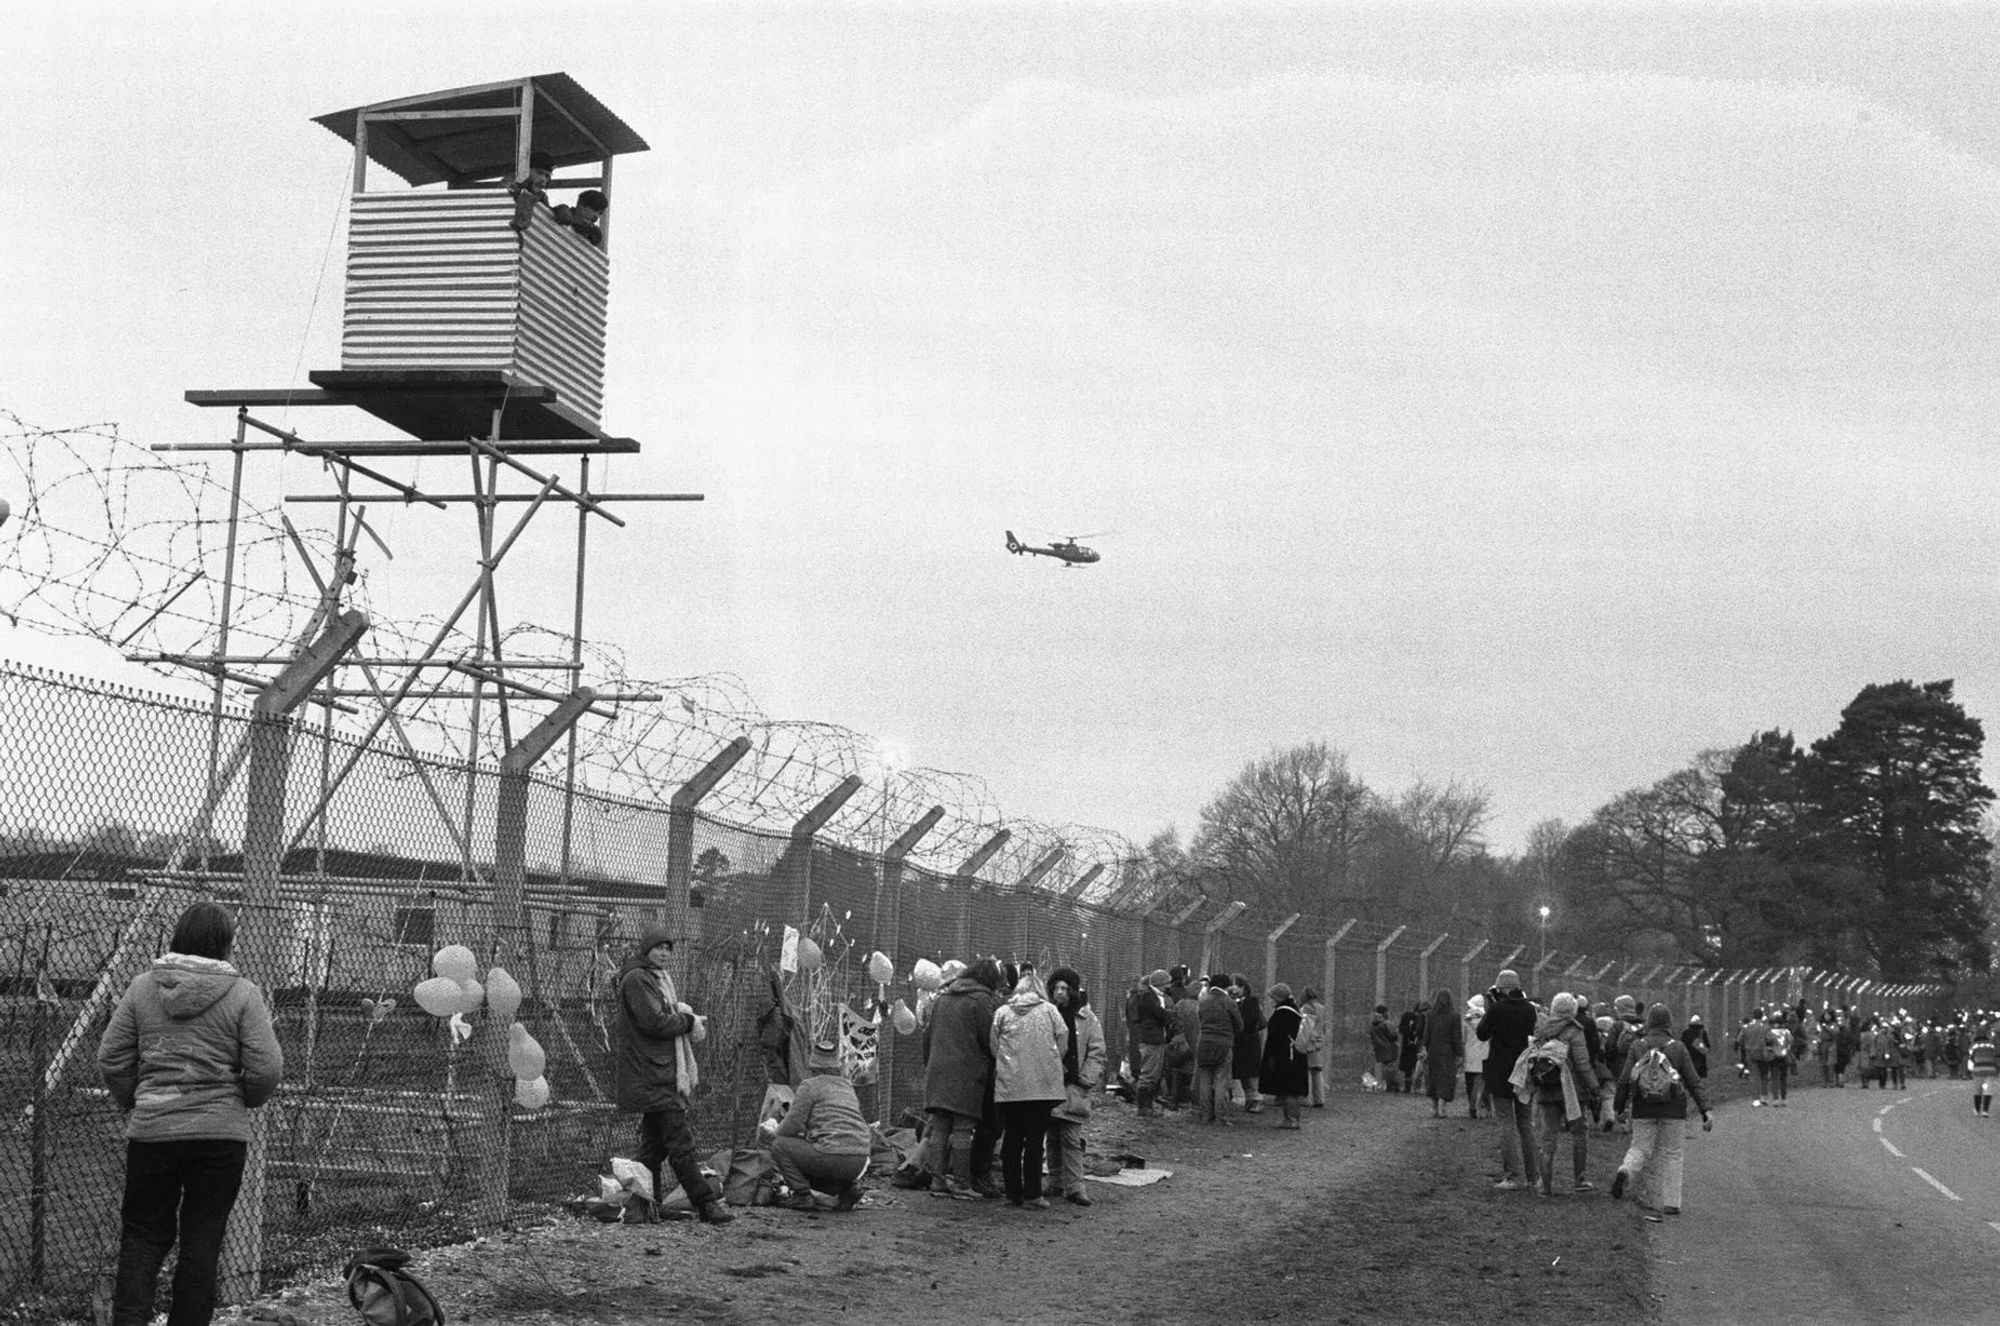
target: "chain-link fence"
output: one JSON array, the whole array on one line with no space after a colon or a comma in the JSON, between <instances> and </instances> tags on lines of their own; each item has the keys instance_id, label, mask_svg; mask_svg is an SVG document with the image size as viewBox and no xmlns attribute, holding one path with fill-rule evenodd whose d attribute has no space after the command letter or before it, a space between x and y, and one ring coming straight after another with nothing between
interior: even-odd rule
<instances>
[{"instance_id":1,"label":"chain-link fence","mask_svg":"<svg viewBox=\"0 0 2000 1326\"><path fill-rule=\"evenodd\" d=\"M71 1311L111 1267L123 1170L121 1121L95 1066L97 1042L120 993L157 953L190 900L219 899L239 915L238 966L266 991L286 1058L285 1082L266 1111L225 1261L232 1296L337 1262L357 1244L451 1240L496 1224L514 1207L586 1192L607 1158L631 1146L631 1126L612 1106L608 989L643 925L664 920L680 933L681 994L710 1017L693 1111L697 1138L715 1147L749 1135L768 1079L761 1030L787 925L817 940L828 963L815 980L781 979L804 1016L838 1010L877 1050L863 1105L891 1125L922 1102L917 1041L890 1030L914 960L986 955L1077 968L1100 1009L1114 1058L1125 1050L1124 994L1148 970L1181 964L1318 989L1326 999L1329 1083L1353 1084L1370 1062L1366 1025L1377 1002L1399 1011L1443 987L1460 999L1511 963L1534 989L1657 997L1723 1025L1755 1002L1840 995L1860 984L1831 974L1633 966L1335 917L1261 917L1234 905L1141 915L971 875L947 875L817 838L750 832L682 808L581 795L529 780L508 869L505 777L359 747L330 731L0 664L0 1129L0 1294ZM539 1110L516 1107L498 1019L476 1012L468 1039L412 1002L438 948L455 943L506 960L526 995L515 1017L545 1050L551 1101ZM895 983L876 985L866 960L877 949L894 960Z\"/></svg>"}]
</instances>

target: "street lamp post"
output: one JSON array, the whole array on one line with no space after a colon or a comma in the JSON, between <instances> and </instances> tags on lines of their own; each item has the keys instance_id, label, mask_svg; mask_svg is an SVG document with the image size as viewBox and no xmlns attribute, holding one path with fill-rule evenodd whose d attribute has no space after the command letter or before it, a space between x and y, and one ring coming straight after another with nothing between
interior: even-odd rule
<instances>
[{"instance_id":1,"label":"street lamp post","mask_svg":"<svg viewBox=\"0 0 2000 1326\"><path fill-rule=\"evenodd\" d=\"M1546 964L1548 951L1547 946L1547 924L1552 910L1546 905L1541 905L1538 910L1540 929L1541 963Z\"/></svg>"}]
</instances>

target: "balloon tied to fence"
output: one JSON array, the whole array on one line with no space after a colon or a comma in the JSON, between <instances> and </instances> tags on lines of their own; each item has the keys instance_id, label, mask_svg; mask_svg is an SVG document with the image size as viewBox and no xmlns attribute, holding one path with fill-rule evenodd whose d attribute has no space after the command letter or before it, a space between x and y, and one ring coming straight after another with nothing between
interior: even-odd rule
<instances>
[{"instance_id":1,"label":"balloon tied to fence","mask_svg":"<svg viewBox=\"0 0 2000 1326\"><path fill-rule=\"evenodd\" d=\"M524 998L520 985L512 975L497 965L488 970L483 982L478 977L477 959L471 950L463 945L449 945L437 951L432 960L433 976L417 983L412 994L425 1013L448 1020L453 1046L471 1035L471 1025L465 1020L484 1007L492 1018L507 1024L507 1065L515 1079L514 1103L528 1110L540 1110L550 1100L545 1051L522 1024L513 1020ZM371 1017L386 1015L364 1008ZM394 1000L385 1000L388 1009L394 1009Z\"/></svg>"}]
</instances>

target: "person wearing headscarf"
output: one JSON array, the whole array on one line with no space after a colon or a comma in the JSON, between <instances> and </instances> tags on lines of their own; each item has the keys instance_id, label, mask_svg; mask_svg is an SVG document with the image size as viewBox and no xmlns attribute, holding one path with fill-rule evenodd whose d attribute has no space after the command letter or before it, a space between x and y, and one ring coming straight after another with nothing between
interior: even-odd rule
<instances>
[{"instance_id":1,"label":"person wearing headscarf","mask_svg":"<svg viewBox=\"0 0 2000 1326\"><path fill-rule=\"evenodd\" d=\"M261 991L230 964L236 922L226 909L209 900L189 904L176 923L167 951L131 981L112 1014L96 1055L104 1084L125 1119L126 1166L111 1319L115 1326L144 1326L153 1320L159 1275L166 1255L179 1242L170 1318L176 1325L207 1326L215 1310L219 1261L227 1223L238 1196L251 1138L251 1111L267 1103L283 1076L284 1058Z\"/></svg>"},{"instance_id":2,"label":"person wearing headscarf","mask_svg":"<svg viewBox=\"0 0 2000 1326\"><path fill-rule=\"evenodd\" d=\"M1431 1102L1433 1117L1443 1118L1447 1107L1455 1098L1459 1063L1463 1059L1465 1046L1465 1028L1456 1014L1456 1002L1449 990L1440 989L1435 994L1424 1025L1424 1050L1428 1065L1426 1090Z\"/></svg>"},{"instance_id":3,"label":"person wearing headscarf","mask_svg":"<svg viewBox=\"0 0 2000 1326\"><path fill-rule=\"evenodd\" d=\"M1650 1196L1665 1214L1679 1214L1682 1206L1683 1151L1687 1103L1691 1097L1700 1113L1704 1131L1712 1131L1712 1118L1700 1086L1702 1080L1685 1045L1672 1034L1670 1009L1657 1002L1647 1008L1641 1037L1633 1043L1624 1076L1618 1081L1614 1106L1620 1114L1630 1110L1633 1126L1632 1141L1611 1184L1611 1197L1621 1199L1628 1184L1637 1179L1641 1191L1634 1196L1643 1206ZM1648 1058L1656 1049L1679 1079L1666 1101L1649 1102L1641 1098L1637 1083Z\"/></svg>"},{"instance_id":4,"label":"person wearing headscarf","mask_svg":"<svg viewBox=\"0 0 2000 1326\"><path fill-rule=\"evenodd\" d=\"M992 1020L998 1006L999 966L990 958L981 958L966 967L940 991L922 1039L927 1127L925 1140L932 1196L971 1200L980 1197L975 1178L984 1179L977 1142L980 1124L993 1081Z\"/></svg>"},{"instance_id":5,"label":"person wearing headscarf","mask_svg":"<svg viewBox=\"0 0 2000 1326\"><path fill-rule=\"evenodd\" d=\"M814 1191L833 1194L835 1211L851 1211L864 1195L860 1180L867 1167L872 1148L872 1136L852 1084L842 1070L838 1040L815 1043L807 1058L811 1074L797 1086L792 1103L782 1120L777 1121L770 1142L773 1163L792 1195L786 1204L791 1210L817 1210Z\"/></svg>"},{"instance_id":6,"label":"person wearing headscarf","mask_svg":"<svg viewBox=\"0 0 2000 1326\"><path fill-rule=\"evenodd\" d=\"M1064 1059L1070 1037L1062 1015L1046 998L1039 977L1029 968L1019 976L1012 995L995 1013L990 1036L994 1055L994 1100L999 1110L1002 1133L1000 1156L1004 1194L1011 1206L1046 1210L1050 1206L1042 1191L1041 1170L1049 1121L1054 1106L1065 1100Z\"/></svg>"},{"instance_id":7,"label":"person wearing headscarf","mask_svg":"<svg viewBox=\"0 0 2000 1326\"><path fill-rule=\"evenodd\" d=\"M1271 1007L1268 1016L1263 1055L1258 1084L1263 1092L1276 1098L1281 1112L1280 1128L1297 1130L1301 1127L1300 1104L1309 1087L1306 1056L1294 1044L1303 1023L1289 984L1278 982L1267 992Z\"/></svg>"},{"instance_id":8,"label":"person wearing headscarf","mask_svg":"<svg viewBox=\"0 0 2000 1326\"><path fill-rule=\"evenodd\" d=\"M1049 974L1049 1001L1058 1009L1069 1036L1062 1060L1065 1098L1051 1116L1046 1143L1046 1170L1052 1178L1043 1196L1062 1198L1080 1207L1093 1204L1085 1189L1084 1154L1084 1127L1090 1116L1093 1100L1103 1080L1106 1059L1102 1025L1074 968L1058 967Z\"/></svg>"},{"instance_id":9,"label":"person wearing headscarf","mask_svg":"<svg viewBox=\"0 0 2000 1326\"><path fill-rule=\"evenodd\" d=\"M706 1035L705 1020L679 998L669 970L674 944L668 928L657 922L647 924L616 979L614 1097L619 1110L640 1115L636 1159L651 1173L654 1199L664 1196L662 1165L668 1165L703 1222L725 1225L735 1217L712 1182L702 1173L686 1108L700 1077L693 1046Z\"/></svg>"}]
</instances>

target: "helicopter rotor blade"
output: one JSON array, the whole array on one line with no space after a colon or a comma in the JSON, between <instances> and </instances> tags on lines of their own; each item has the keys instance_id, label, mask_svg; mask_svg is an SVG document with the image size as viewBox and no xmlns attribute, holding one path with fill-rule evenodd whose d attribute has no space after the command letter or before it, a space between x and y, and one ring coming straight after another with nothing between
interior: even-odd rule
<instances>
[{"instance_id":1,"label":"helicopter rotor blade","mask_svg":"<svg viewBox=\"0 0 2000 1326\"><path fill-rule=\"evenodd\" d=\"M1116 535L1118 531L1113 530L1066 536L1071 542L1079 542L1083 540L1106 537Z\"/></svg>"}]
</instances>

